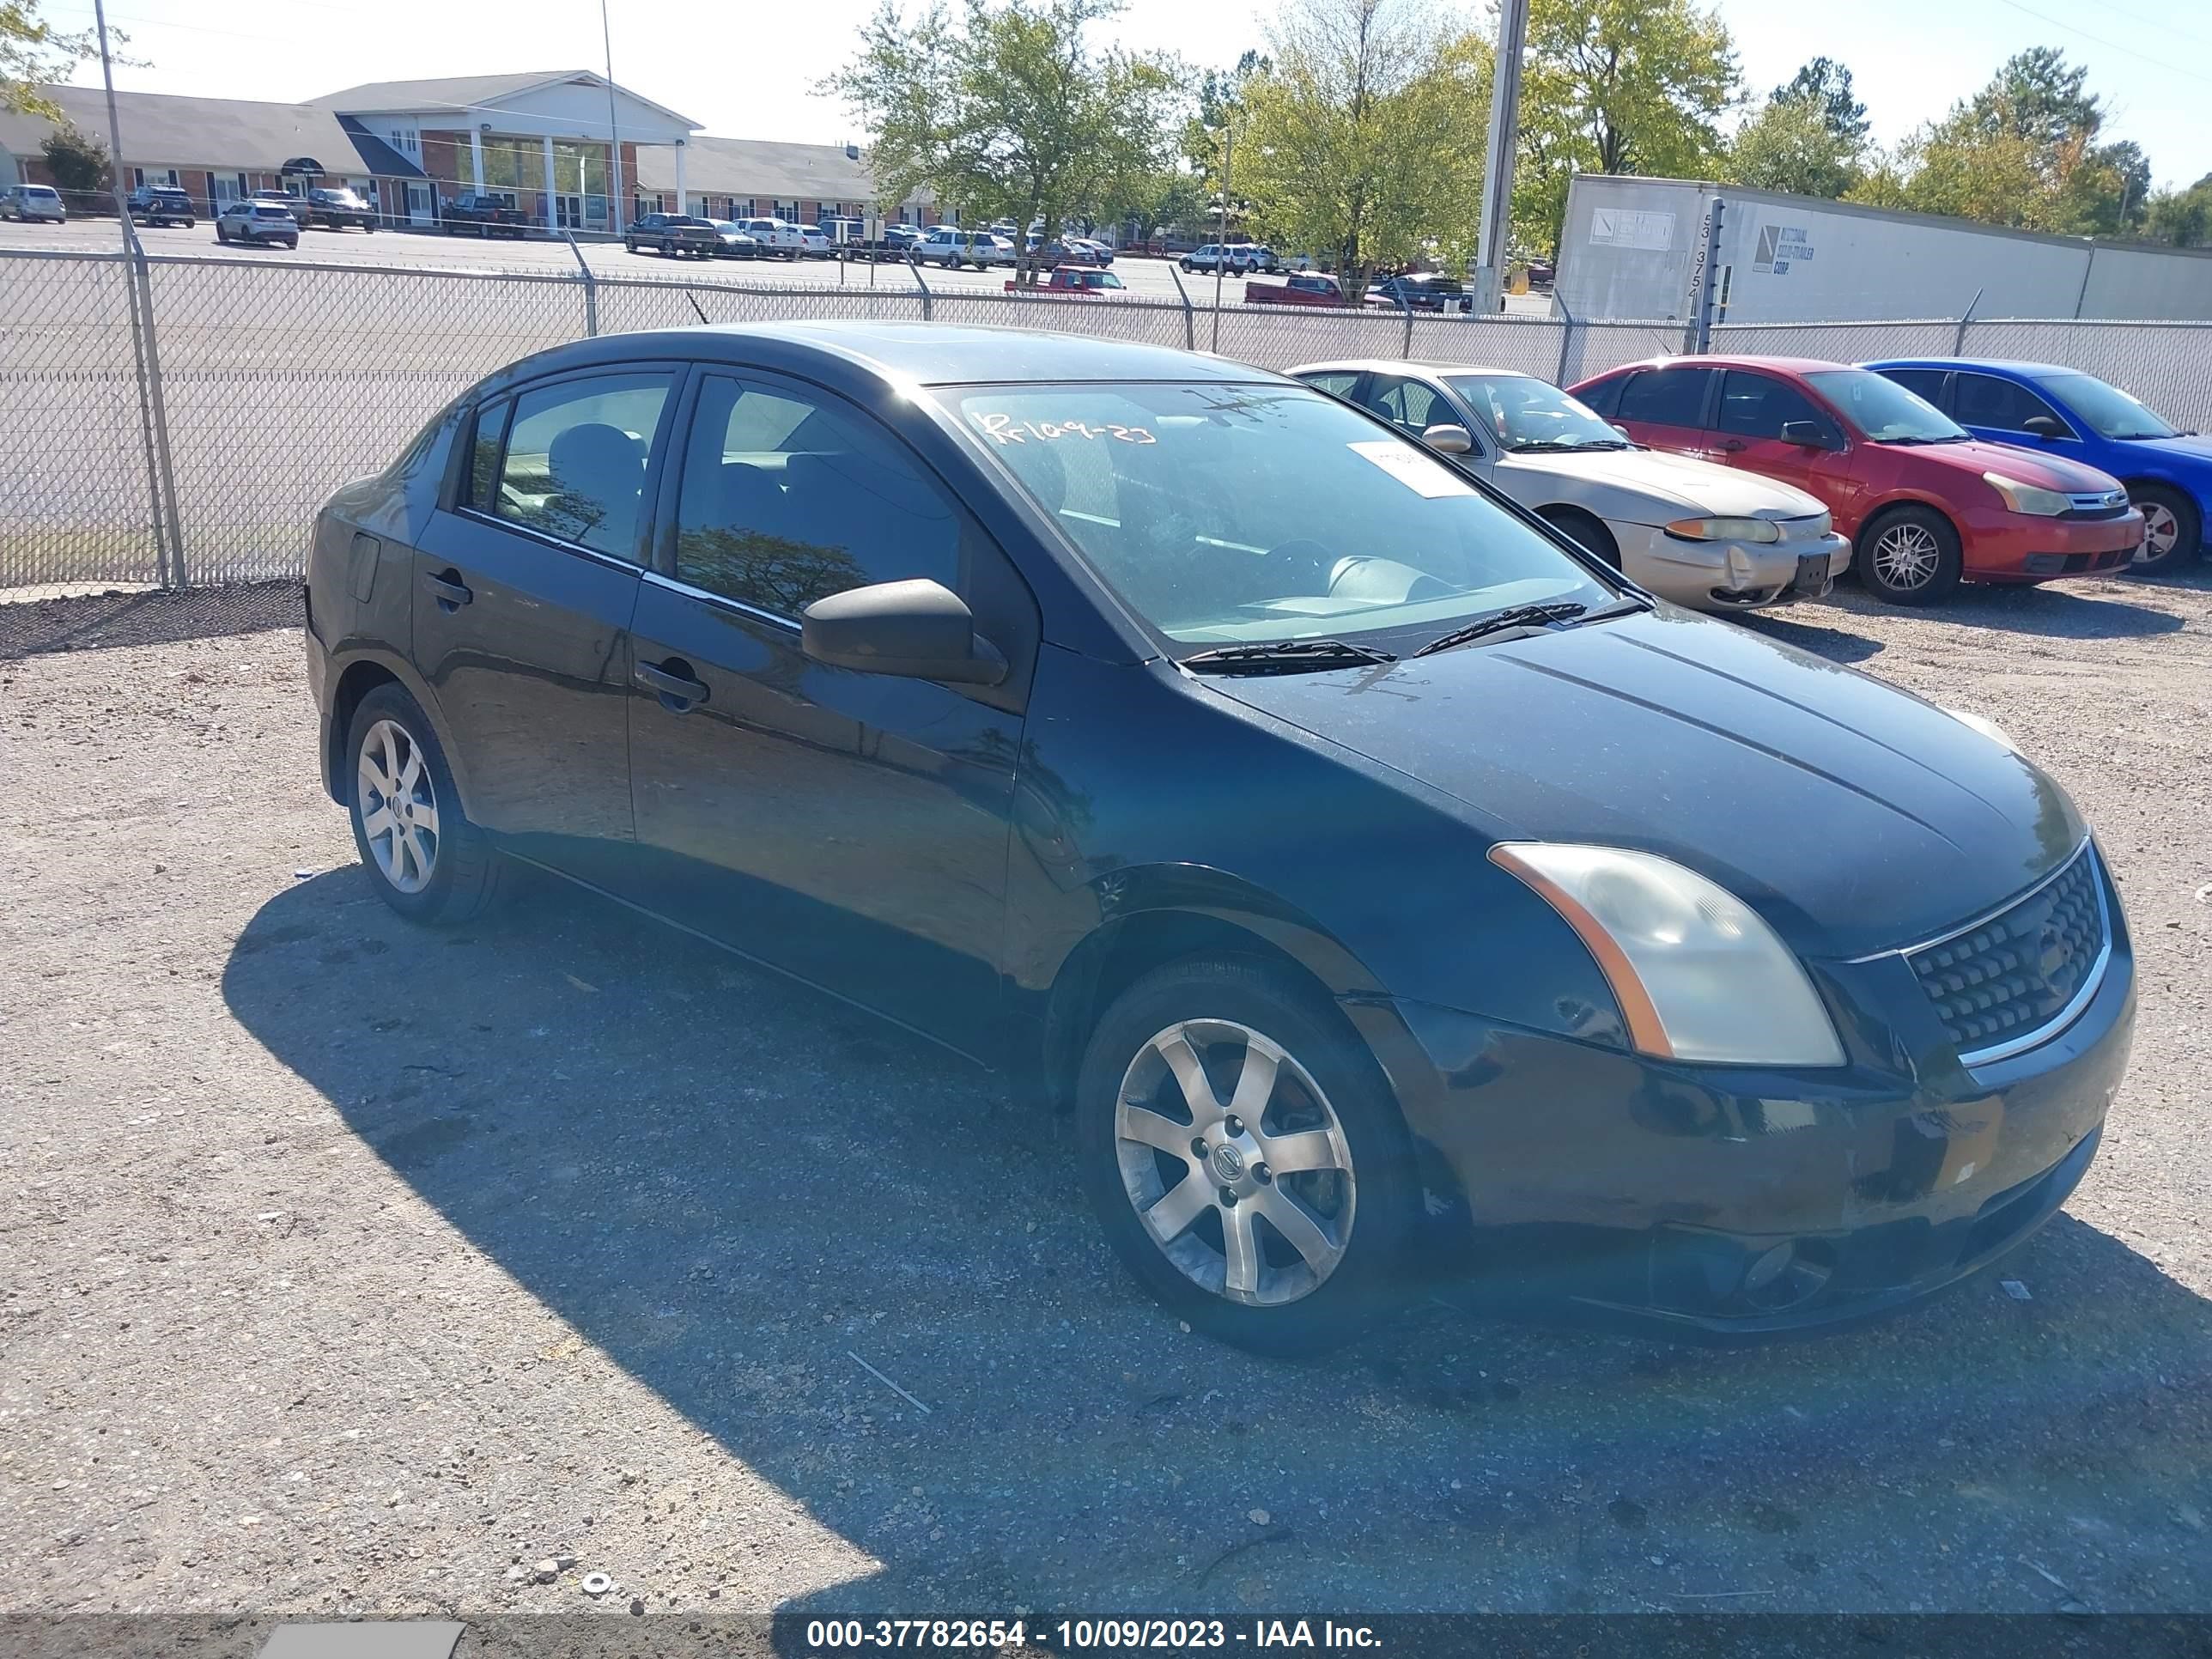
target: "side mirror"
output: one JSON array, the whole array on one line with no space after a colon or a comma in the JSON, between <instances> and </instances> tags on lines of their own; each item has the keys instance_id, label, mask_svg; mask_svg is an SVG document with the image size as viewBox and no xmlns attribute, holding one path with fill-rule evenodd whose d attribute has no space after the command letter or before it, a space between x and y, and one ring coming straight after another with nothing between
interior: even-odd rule
<instances>
[{"instance_id":1,"label":"side mirror","mask_svg":"<svg viewBox=\"0 0 2212 1659\"><path fill-rule=\"evenodd\" d=\"M960 598L935 580L916 579L866 586L825 597L805 608L802 617L802 651L813 661L860 672L951 683L994 685L1006 679L1008 665L1001 653L975 633L971 611Z\"/></svg>"},{"instance_id":2,"label":"side mirror","mask_svg":"<svg viewBox=\"0 0 2212 1659\"><path fill-rule=\"evenodd\" d=\"M2060 421L2049 414L2039 414L2028 416L2023 422L2022 430L2046 442L2067 436L2067 430Z\"/></svg>"},{"instance_id":3,"label":"side mirror","mask_svg":"<svg viewBox=\"0 0 2212 1659\"><path fill-rule=\"evenodd\" d=\"M1618 422L1613 422L1608 423L1613 430L1618 434L1621 438L1633 441L1632 434L1626 426Z\"/></svg>"},{"instance_id":4,"label":"side mirror","mask_svg":"<svg viewBox=\"0 0 2212 1659\"><path fill-rule=\"evenodd\" d=\"M1431 448L1442 454L1455 455L1468 453L1474 448L1471 435L1463 426L1455 423L1441 423L1428 427L1422 434L1424 442Z\"/></svg>"},{"instance_id":5,"label":"side mirror","mask_svg":"<svg viewBox=\"0 0 2212 1659\"><path fill-rule=\"evenodd\" d=\"M1785 421L1781 428L1780 436L1784 441L1810 448L1826 448L1829 447L1826 436L1818 422L1806 420Z\"/></svg>"}]
</instances>

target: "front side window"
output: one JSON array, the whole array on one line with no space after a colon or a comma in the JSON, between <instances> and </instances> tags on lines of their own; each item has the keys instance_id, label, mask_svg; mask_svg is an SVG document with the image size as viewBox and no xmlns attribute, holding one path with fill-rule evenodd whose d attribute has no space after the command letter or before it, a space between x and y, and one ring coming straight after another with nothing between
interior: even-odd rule
<instances>
[{"instance_id":1,"label":"front side window","mask_svg":"<svg viewBox=\"0 0 2212 1659\"><path fill-rule=\"evenodd\" d=\"M1942 401L1942 384L1947 372L1940 369L1890 368L1877 371L1931 404L1940 408Z\"/></svg>"},{"instance_id":2,"label":"front side window","mask_svg":"<svg viewBox=\"0 0 2212 1659\"><path fill-rule=\"evenodd\" d=\"M2098 435L2110 441L2147 440L2179 436L2174 428L2129 393L2084 374L2048 376L2042 383L2053 396L2060 398Z\"/></svg>"},{"instance_id":3,"label":"front side window","mask_svg":"<svg viewBox=\"0 0 2212 1659\"><path fill-rule=\"evenodd\" d=\"M1855 368L1811 371L1805 377L1808 383L1844 416L1861 434L1871 441L1921 445L1966 441L1970 434L1931 404L1895 382L1873 372Z\"/></svg>"},{"instance_id":4,"label":"front side window","mask_svg":"<svg viewBox=\"0 0 2212 1659\"><path fill-rule=\"evenodd\" d=\"M1469 407L1501 447L1510 451L1554 452L1628 448L1631 443L1585 404L1548 383L1528 375L1449 375L1447 383Z\"/></svg>"},{"instance_id":5,"label":"front side window","mask_svg":"<svg viewBox=\"0 0 2212 1659\"><path fill-rule=\"evenodd\" d=\"M1632 375L1620 392L1620 417L1625 421L1693 428L1702 427L1705 401L1712 371L1703 367L1642 371Z\"/></svg>"},{"instance_id":6,"label":"front side window","mask_svg":"<svg viewBox=\"0 0 2212 1659\"><path fill-rule=\"evenodd\" d=\"M1598 579L1542 533L1521 521L1424 448L1382 431L1358 411L1302 385L1127 385L951 387L941 394L990 455L1054 522L1099 576L1169 641L1194 647L1379 635L1385 649L1409 646L1475 615L1519 604L1571 600L1595 608L1613 597Z\"/></svg>"},{"instance_id":7,"label":"front side window","mask_svg":"<svg viewBox=\"0 0 2212 1659\"><path fill-rule=\"evenodd\" d=\"M2037 394L2017 383L1995 376L1960 371L1954 382L1953 409L1957 419L1962 425L1984 427L2006 431L2026 432L2027 421L2039 415L2057 421L2057 412Z\"/></svg>"},{"instance_id":8,"label":"front side window","mask_svg":"<svg viewBox=\"0 0 2212 1659\"><path fill-rule=\"evenodd\" d=\"M960 585L963 520L941 486L924 476L903 443L822 393L717 374L702 381L686 448L676 541L676 575L693 586L791 620L822 597L877 582L927 577L957 590Z\"/></svg>"},{"instance_id":9,"label":"front side window","mask_svg":"<svg viewBox=\"0 0 2212 1659\"><path fill-rule=\"evenodd\" d=\"M498 476L497 497L483 506L501 519L622 558L635 559L648 455L672 388L672 377L663 371L595 375L534 388L517 397Z\"/></svg>"},{"instance_id":10,"label":"front side window","mask_svg":"<svg viewBox=\"0 0 2212 1659\"><path fill-rule=\"evenodd\" d=\"M1796 386L1769 375L1732 369L1724 375L1717 424L1719 431L1747 438L1782 441L1784 426L1792 422L1810 422L1826 433L1831 425L1810 399Z\"/></svg>"},{"instance_id":11,"label":"front side window","mask_svg":"<svg viewBox=\"0 0 2212 1659\"><path fill-rule=\"evenodd\" d=\"M1433 388L1422 382L1401 377L1376 375L1364 400L1368 407L1411 436L1419 438L1438 417L1439 396ZM1441 414L1447 418L1452 412L1446 407Z\"/></svg>"}]
</instances>

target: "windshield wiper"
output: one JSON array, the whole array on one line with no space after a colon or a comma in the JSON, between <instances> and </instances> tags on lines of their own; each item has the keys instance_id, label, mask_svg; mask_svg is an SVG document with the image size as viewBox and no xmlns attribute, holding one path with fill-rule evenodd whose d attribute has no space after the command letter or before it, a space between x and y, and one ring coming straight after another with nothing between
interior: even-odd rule
<instances>
[{"instance_id":1,"label":"windshield wiper","mask_svg":"<svg viewBox=\"0 0 2212 1659\"><path fill-rule=\"evenodd\" d=\"M1346 665L1385 664L1397 660L1395 653L1342 641L1321 639L1218 647L1200 652L1181 659L1183 665L1200 672L1236 673L1277 673L1313 672Z\"/></svg>"},{"instance_id":2,"label":"windshield wiper","mask_svg":"<svg viewBox=\"0 0 2212 1659\"><path fill-rule=\"evenodd\" d=\"M1512 606L1478 618L1420 647L1412 654L1417 658L1452 647L1507 629L1568 621L1583 616L1589 607L1577 602L1563 601Z\"/></svg>"}]
</instances>

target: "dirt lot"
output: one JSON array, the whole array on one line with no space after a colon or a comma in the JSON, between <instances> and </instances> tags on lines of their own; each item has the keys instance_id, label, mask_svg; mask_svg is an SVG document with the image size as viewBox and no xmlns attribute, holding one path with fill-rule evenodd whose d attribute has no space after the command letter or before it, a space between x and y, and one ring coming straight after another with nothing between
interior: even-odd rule
<instances>
[{"instance_id":1,"label":"dirt lot","mask_svg":"<svg viewBox=\"0 0 2212 1659\"><path fill-rule=\"evenodd\" d=\"M1024 1101L841 1007L550 883L483 926L436 937L403 926L357 876L342 815L315 787L311 713L291 633L211 636L193 603L127 601L0 617L0 641L66 635L76 649L0 663L0 1553L12 1562L0 1611L761 1610L1608 1609L2212 1609L2212 1150L2204 1056L2212 1042L2212 579L1972 595L1933 618L1876 611L1856 594L1759 627L2001 723L2069 787L2098 829L2129 903L2142 969L2137 1047L2100 1161L2067 1212L2005 1267L2029 1300L1988 1279L1869 1331L1759 1350L1710 1351L1512 1326L1431 1304L1354 1351L1306 1366L1261 1362L1180 1332L1115 1271ZM619 1581L604 1601L580 1591L590 1571Z\"/></svg>"}]
</instances>

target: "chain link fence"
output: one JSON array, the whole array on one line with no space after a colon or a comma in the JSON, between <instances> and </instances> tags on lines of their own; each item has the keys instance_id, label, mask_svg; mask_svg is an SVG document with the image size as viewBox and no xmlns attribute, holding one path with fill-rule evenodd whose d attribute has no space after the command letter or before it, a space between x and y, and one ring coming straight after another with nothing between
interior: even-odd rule
<instances>
[{"instance_id":1,"label":"chain link fence","mask_svg":"<svg viewBox=\"0 0 2212 1659\"><path fill-rule=\"evenodd\" d=\"M1200 303L1212 298L1062 300L927 286L775 286L702 274L686 280L552 270L501 271L237 258L15 251L0 253L0 595L22 599L90 587L190 587L299 577L314 508L338 483L386 465L431 415L486 373L526 354L586 336L698 325L853 318L1060 331L1218 354L1273 370L1327 359L1437 359L1516 369L1567 386L1623 363L1685 349L1682 323L1449 316ZM2212 425L2212 325L1950 320L1716 327L1714 349L1859 360L1896 355L2004 356L2063 363L2118 382L2185 425Z\"/></svg>"}]
</instances>

